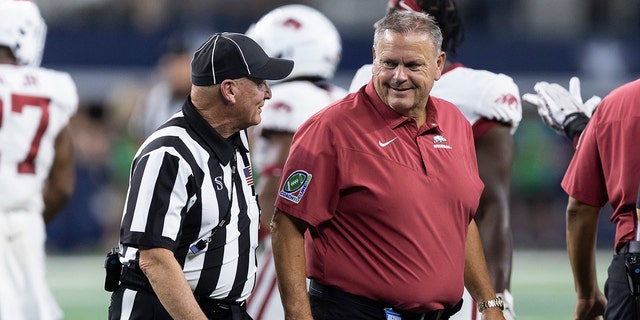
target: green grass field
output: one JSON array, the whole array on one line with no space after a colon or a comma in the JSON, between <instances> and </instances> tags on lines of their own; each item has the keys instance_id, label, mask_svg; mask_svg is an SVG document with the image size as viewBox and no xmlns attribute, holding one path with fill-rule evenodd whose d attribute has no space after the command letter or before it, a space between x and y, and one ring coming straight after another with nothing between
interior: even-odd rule
<instances>
[{"instance_id":1,"label":"green grass field","mask_svg":"<svg viewBox=\"0 0 640 320\"><path fill-rule=\"evenodd\" d=\"M571 319L575 301L575 295L573 289L573 282L566 252L561 250L549 250L541 251L527 250L514 253L514 270L512 280L512 289L515 300L515 309L519 320L557 320ZM48 257L47 266L48 270L47 279L52 290L64 312L66 320L83 320L106 319L109 302L110 294L103 290L104 274L104 254L93 254L91 255L52 255ZM598 252L597 267L601 288L603 287L607 268L611 255L609 251Z\"/></svg>"}]
</instances>

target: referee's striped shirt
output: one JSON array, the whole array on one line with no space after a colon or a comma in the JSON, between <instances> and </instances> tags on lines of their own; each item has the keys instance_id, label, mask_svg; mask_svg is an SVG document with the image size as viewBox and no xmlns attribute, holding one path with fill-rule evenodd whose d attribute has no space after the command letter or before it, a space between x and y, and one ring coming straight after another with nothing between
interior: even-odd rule
<instances>
[{"instance_id":1,"label":"referee's striped shirt","mask_svg":"<svg viewBox=\"0 0 640 320\"><path fill-rule=\"evenodd\" d=\"M226 139L219 135L197 112L188 98L181 112L177 113L148 138L139 149L132 163L130 181L121 224L120 241L123 263L138 259L138 247L165 248L173 252L196 296L239 301L247 299L254 287L257 264L255 254L258 241L259 210L251 173L246 131L241 131ZM218 230L205 249L195 254L188 250L199 241L208 239L213 228L227 215L230 204L231 208L227 224ZM236 173L232 176L234 153L237 164Z\"/></svg>"}]
</instances>

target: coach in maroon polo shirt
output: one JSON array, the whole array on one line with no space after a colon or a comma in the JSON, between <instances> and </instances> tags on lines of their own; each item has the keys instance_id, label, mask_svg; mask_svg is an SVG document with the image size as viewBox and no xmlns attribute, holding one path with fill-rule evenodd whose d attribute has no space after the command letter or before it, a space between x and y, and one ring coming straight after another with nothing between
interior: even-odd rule
<instances>
[{"instance_id":1,"label":"coach in maroon polo shirt","mask_svg":"<svg viewBox=\"0 0 640 320\"><path fill-rule=\"evenodd\" d=\"M376 25L373 49L373 79L367 86L322 110L301 126L296 134L284 169L272 227L273 247L279 284L287 319L446 319L458 310L465 284L484 313L484 319L502 319L502 301L496 297L487 271L477 227L473 219L483 186L478 174L471 128L464 116L449 102L428 96L433 84L440 76L446 53L439 51L442 35L434 20L426 14L402 11L387 16ZM307 296L305 277L312 279Z\"/></svg>"}]
</instances>

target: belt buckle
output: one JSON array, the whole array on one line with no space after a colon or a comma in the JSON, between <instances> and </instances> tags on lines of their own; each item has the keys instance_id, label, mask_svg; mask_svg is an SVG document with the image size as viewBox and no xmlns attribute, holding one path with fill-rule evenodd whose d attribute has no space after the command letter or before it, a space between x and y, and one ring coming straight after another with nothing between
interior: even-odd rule
<instances>
[{"instance_id":1,"label":"belt buckle","mask_svg":"<svg viewBox=\"0 0 640 320\"><path fill-rule=\"evenodd\" d=\"M231 309L231 305L220 302L219 302L215 304L215 307L223 310L229 310Z\"/></svg>"}]
</instances>

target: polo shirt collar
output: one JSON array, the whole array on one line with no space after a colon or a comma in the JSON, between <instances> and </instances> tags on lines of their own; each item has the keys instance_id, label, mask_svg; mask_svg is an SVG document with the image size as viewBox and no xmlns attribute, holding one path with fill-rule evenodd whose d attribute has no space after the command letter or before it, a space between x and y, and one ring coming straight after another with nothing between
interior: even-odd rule
<instances>
[{"instance_id":1,"label":"polo shirt collar","mask_svg":"<svg viewBox=\"0 0 640 320\"><path fill-rule=\"evenodd\" d=\"M221 136L197 111L194 106L189 95L183 105L182 111L187 124L215 154L218 159L225 165L229 163L233 155L234 147L246 153L248 151L243 142L240 135L240 131L235 133L226 139Z\"/></svg>"},{"instance_id":2,"label":"polo shirt collar","mask_svg":"<svg viewBox=\"0 0 640 320\"><path fill-rule=\"evenodd\" d=\"M400 114L384 103L375 90L372 78L365 88L365 93L372 105L390 127L394 129L398 127L409 120L409 117ZM433 129L441 133L444 131L438 126L438 110L430 96L426 104L427 114L427 118L423 128L420 128L421 132L426 132Z\"/></svg>"}]
</instances>

